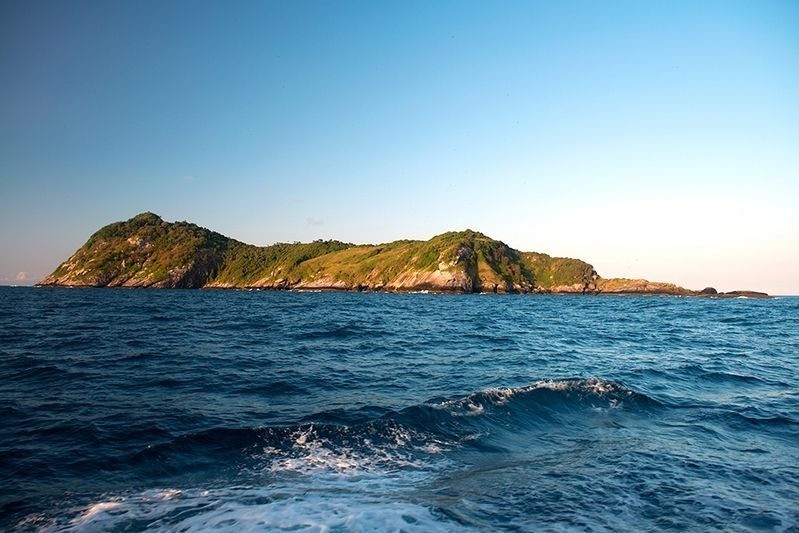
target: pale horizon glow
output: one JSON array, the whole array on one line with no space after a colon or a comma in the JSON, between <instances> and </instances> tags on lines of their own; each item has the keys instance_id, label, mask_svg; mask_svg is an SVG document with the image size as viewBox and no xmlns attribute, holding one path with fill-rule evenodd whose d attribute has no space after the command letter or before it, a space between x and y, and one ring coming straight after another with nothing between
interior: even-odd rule
<instances>
[{"instance_id":1,"label":"pale horizon glow","mask_svg":"<svg viewBox=\"0 0 799 533\"><path fill-rule=\"evenodd\" d=\"M171 221L186 220L252 244L330 239L359 243L428 238L443 232L471 228L523 250L584 259L603 276L669 281L689 288L746 289L799 296L799 4L790 1L637 3L461 2L237 2L25 2L14 0L0 4L0 273L0 284L33 284L55 268L102 226L150 210Z\"/></svg>"}]
</instances>

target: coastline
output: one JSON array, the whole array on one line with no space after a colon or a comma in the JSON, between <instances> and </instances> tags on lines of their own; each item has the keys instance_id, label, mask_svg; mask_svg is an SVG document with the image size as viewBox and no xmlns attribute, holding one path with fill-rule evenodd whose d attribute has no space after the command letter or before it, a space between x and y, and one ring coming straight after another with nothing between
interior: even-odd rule
<instances>
[{"instance_id":1,"label":"coastline","mask_svg":"<svg viewBox=\"0 0 799 533\"><path fill-rule=\"evenodd\" d=\"M729 298L741 297L766 298L766 293L748 290L720 292L710 286L698 291L670 283L628 278L601 277L591 264L580 259L552 256L540 252L515 250L503 242L469 229L439 234L426 241L401 240L380 244L353 244L335 240L276 244L268 246L249 245L188 222L166 222L157 215L146 211L128 220L109 224L91 235L84 245L36 285L46 286L157 288L201 288L370 292L500 293L504 294L659 295Z\"/></svg>"},{"instance_id":2,"label":"coastline","mask_svg":"<svg viewBox=\"0 0 799 533\"><path fill-rule=\"evenodd\" d=\"M741 290L709 293L702 291L690 291L686 289L680 292L656 291L607 291L587 290L583 292L571 291L534 290L530 291L465 291L456 289L448 290L437 288L414 288L380 289L357 287L301 287L249 286L227 286L211 285L200 287L175 287L90 285L66 284L33 284L31 288L103 289L142 290L176 290L241 291L258 291L300 293L366 293L389 294L491 295L560 296L619 296L632 297L636 296L649 297L655 296L718 299L733 299L737 298L758 299L772 299L776 296L759 291Z\"/></svg>"}]
</instances>

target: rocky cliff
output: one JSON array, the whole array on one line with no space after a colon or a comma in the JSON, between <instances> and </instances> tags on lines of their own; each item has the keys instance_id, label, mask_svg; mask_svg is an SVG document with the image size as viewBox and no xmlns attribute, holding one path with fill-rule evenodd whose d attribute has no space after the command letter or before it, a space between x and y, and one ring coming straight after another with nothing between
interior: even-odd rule
<instances>
[{"instance_id":1,"label":"rocky cliff","mask_svg":"<svg viewBox=\"0 0 799 533\"><path fill-rule=\"evenodd\" d=\"M185 222L167 223L153 213L143 213L127 221L114 223L104 227L91 236L87 242L49 276L41 281L39 285L84 286L186 288L202 287L218 268L222 265L229 250L243 244L216 233Z\"/></svg>"},{"instance_id":2,"label":"rocky cliff","mask_svg":"<svg viewBox=\"0 0 799 533\"><path fill-rule=\"evenodd\" d=\"M671 284L634 280L601 278L589 264L577 259L551 257L538 252L520 252L503 243L471 230L444 233L426 241L403 240L377 245L357 245L336 241L317 241L310 243L279 244L263 247L249 245L187 222L168 223L153 213L143 213L123 222L117 222L100 229L78 250L39 284L45 286L191 288L243 288L408 291L528 293L636 293L694 295L698 293Z\"/></svg>"}]
</instances>

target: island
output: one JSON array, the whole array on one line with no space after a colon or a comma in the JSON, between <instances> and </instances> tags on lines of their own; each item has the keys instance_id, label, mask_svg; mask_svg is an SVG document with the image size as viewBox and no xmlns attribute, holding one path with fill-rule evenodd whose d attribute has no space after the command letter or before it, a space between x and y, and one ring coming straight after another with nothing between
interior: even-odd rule
<instances>
[{"instance_id":1,"label":"island","mask_svg":"<svg viewBox=\"0 0 799 533\"><path fill-rule=\"evenodd\" d=\"M715 297L769 297L764 293L745 291L721 293L712 288L695 291L674 284L636 279L602 278L590 264L578 259L555 257L542 253L517 251L504 243L472 230L447 232L425 241L402 240L376 245L361 245L332 240L319 240L308 243L279 243L268 246L250 245L188 222L167 222L154 213L146 212L127 220L107 225L92 235L84 245L40 282L38 286L93 287L189 288L414 292L596 294L646 294Z\"/></svg>"}]
</instances>

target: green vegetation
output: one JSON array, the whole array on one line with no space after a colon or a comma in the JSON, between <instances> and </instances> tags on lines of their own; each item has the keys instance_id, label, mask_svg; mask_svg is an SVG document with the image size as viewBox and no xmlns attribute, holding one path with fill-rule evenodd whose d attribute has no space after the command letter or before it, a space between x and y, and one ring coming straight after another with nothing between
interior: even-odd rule
<instances>
[{"instance_id":1,"label":"green vegetation","mask_svg":"<svg viewBox=\"0 0 799 533\"><path fill-rule=\"evenodd\" d=\"M207 274L207 272L193 272L208 267L212 270L220 264L224 253L231 244L240 244L217 233L186 222L167 223L152 213L143 213L127 221L114 223L99 230L68 260L57 268L49 278L59 279L67 277L70 285L103 286L149 286L198 287L202 285L194 274Z\"/></svg>"},{"instance_id":2,"label":"green vegetation","mask_svg":"<svg viewBox=\"0 0 799 533\"><path fill-rule=\"evenodd\" d=\"M319 288L389 290L437 290L518 292L545 291L558 286L574 287L575 292L588 286L595 274L591 265L575 259L553 258L544 254L517 251L503 243L471 230L444 233L426 241L403 240L377 245L356 245L333 240L291 244L283 243L262 247L245 244L187 222L167 223L153 213L143 213L123 222L117 222L100 229L70 258L41 283L45 285L129 286L140 287L226 287Z\"/></svg>"},{"instance_id":3,"label":"green vegetation","mask_svg":"<svg viewBox=\"0 0 799 533\"><path fill-rule=\"evenodd\" d=\"M587 284L591 282L596 274L591 265L578 259L564 258L554 258L546 254L535 252L522 252L520 256L521 264L526 266L533 275L538 287L545 289L561 286L570 286L576 283Z\"/></svg>"},{"instance_id":4,"label":"green vegetation","mask_svg":"<svg viewBox=\"0 0 799 533\"><path fill-rule=\"evenodd\" d=\"M240 244L231 248L225 258L225 262L219 273L210 280L220 285L250 286L255 285L260 279L281 278L280 273L288 273L304 262L315 257L351 247L352 245L336 241L317 241L312 243L302 244L292 244L280 243L265 247L258 247L250 245Z\"/></svg>"}]
</instances>

